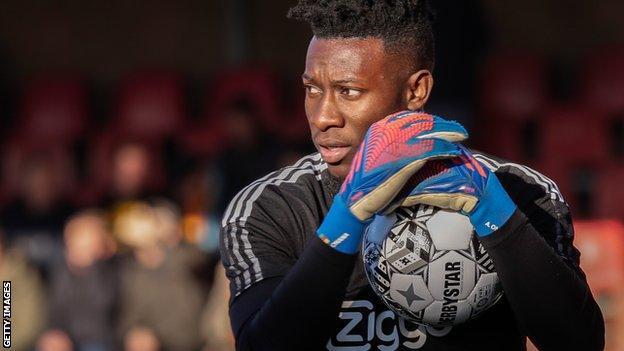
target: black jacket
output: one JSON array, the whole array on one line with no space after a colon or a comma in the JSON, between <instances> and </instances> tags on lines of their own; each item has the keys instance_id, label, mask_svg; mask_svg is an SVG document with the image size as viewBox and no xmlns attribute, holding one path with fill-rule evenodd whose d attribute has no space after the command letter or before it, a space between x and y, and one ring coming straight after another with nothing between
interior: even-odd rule
<instances>
[{"instance_id":1,"label":"black jacket","mask_svg":"<svg viewBox=\"0 0 624 351\"><path fill-rule=\"evenodd\" d=\"M555 183L530 168L476 153L476 158L495 172L518 209L502 228L481 240L493 261L504 291L504 297L493 307L476 318L459 326L437 329L412 324L399 318L376 297L364 275L361 256L341 254L320 242L315 233L340 186L339 181L332 177L318 154L314 154L254 182L240 192L231 202L222 220L221 255L231 286L230 315L239 350L524 350L527 336L542 350L601 350L604 346L604 322L600 311L586 283L584 274L579 267L579 252L573 246L573 228L568 208Z\"/></svg>"}]
</instances>

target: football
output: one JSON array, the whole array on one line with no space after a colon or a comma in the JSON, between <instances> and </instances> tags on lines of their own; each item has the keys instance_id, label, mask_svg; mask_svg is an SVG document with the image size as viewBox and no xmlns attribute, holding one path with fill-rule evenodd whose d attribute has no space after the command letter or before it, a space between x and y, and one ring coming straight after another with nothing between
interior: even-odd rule
<instances>
[{"instance_id":1,"label":"football","mask_svg":"<svg viewBox=\"0 0 624 351\"><path fill-rule=\"evenodd\" d=\"M502 289L493 264L484 248L480 243L468 218L460 213L423 205L399 209L385 216L377 216L367 228L363 242L363 257L366 274L373 289L386 305L398 315L412 322L439 328L460 324L478 315L495 304L502 297Z\"/></svg>"}]
</instances>

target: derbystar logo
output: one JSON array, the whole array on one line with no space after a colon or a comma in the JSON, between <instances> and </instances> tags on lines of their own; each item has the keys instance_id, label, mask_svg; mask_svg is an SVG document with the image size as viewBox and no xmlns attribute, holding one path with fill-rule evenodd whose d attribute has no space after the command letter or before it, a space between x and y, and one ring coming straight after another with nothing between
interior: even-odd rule
<instances>
[{"instance_id":1,"label":"derbystar logo","mask_svg":"<svg viewBox=\"0 0 624 351\"><path fill-rule=\"evenodd\" d=\"M443 296L444 300L440 315L439 322L442 325L452 325L457 317L457 298L461 291L461 280L462 262L447 262L445 265L445 276Z\"/></svg>"}]
</instances>

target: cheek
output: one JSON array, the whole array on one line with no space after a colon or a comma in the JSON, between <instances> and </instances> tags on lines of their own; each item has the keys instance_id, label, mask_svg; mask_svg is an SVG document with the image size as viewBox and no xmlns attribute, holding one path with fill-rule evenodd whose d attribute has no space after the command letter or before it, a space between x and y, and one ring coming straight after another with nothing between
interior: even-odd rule
<instances>
[{"instance_id":1,"label":"cheek","mask_svg":"<svg viewBox=\"0 0 624 351\"><path fill-rule=\"evenodd\" d=\"M389 115L404 109L401 105L392 100L381 99L377 98L378 99L368 99L361 104L357 109L353 110L352 126L354 131L359 135L361 140L368 129L371 125Z\"/></svg>"}]
</instances>

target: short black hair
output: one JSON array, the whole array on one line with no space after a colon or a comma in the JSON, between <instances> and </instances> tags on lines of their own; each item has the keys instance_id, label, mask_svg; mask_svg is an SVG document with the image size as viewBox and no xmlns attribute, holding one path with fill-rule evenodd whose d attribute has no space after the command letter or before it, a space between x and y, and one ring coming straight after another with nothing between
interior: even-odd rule
<instances>
[{"instance_id":1,"label":"short black hair","mask_svg":"<svg viewBox=\"0 0 624 351\"><path fill-rule=\"evenodd\" d=\"M338 38L361 38L372 37L382 39L385 48L393 52L414 52L414 60L418 65L414 68L433 70L434 62L434 38L432 24L434 15L426 0L300 0L298 4L290 9L288 13L289 18L306 21L310 24L314 35L319 38L327 39Z\"/></svg>"}]
</instances>

